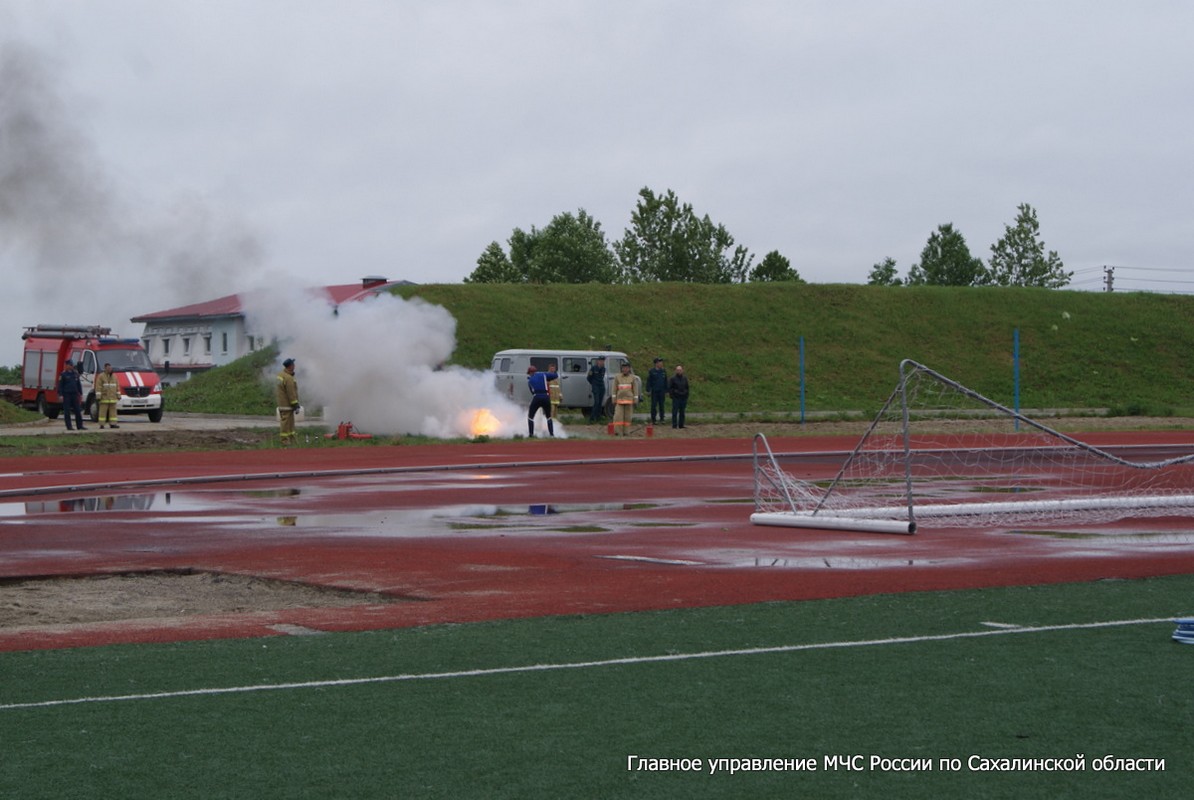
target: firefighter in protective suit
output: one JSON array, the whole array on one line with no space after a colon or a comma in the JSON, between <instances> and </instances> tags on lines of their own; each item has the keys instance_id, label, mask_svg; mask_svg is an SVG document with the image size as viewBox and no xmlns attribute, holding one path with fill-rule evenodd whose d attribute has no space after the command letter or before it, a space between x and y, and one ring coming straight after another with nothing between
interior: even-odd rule
<instances>
[{"instance_id":1,"label":"firefighter in protective suit","mask_svg":"<svg viewBox=\"0 0 1194 800\"><path fill-rule=\"evenodd\" d=\"M106 424L114 429L118 428L116 407L119 401L121 392L118 378L114 375L111 363L105 363L103 371L96 376L94 386L97 409L99 428L104 428Z\"/></svg>"},{"instance_id":2,"label":"firefighter in protective suit","mask_svg":"<svg viewBox=\"0 0 1194 800\"><path fill-rule=\"evenodd\" d=\"M642 391L641 379L633 373L630 362L623 362L620 373L611 379L612 389L611 394L614 404L613 430L615 435L625 436L629 434L635 404L641 399Z\"/></svg>"},{"instance_id":3,"label":"firefighter in protective suit","mask_svg":"<svg viewBox=\"0 0 1194 800\"><path fill-rule=\"evenodd\" d=\"M296 415L300 408L297 385L294 375L295 371L295 362L293 358L288 358L283 361L283 370L277 375L276 392L276 402L279 416L281 444L284 448L291 446L296 440L295 423Z\"/></svg>"}]
</instances>

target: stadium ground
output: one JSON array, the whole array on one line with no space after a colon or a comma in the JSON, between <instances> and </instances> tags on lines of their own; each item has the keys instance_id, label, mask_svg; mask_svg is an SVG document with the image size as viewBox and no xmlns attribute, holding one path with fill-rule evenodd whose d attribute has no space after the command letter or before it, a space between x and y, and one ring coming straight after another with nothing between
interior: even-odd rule
<instances>
[{"instance_id":1,"label":"stadium ground","mask_svg":"<svg viewBox=\"0 0 1194 800\"><path fill-rule=\"evenodd\" d=\"M505 441L470 445L111 455L25 459L0 477L0 650L306 634L562 615L658 610L915 591L1040 584L1194 573L1194 528L1188 518L1132 520L1092 532L923 529L914 536L805 531L750 525L752 479L749 439ZM120 618L89 616L78 600L84 577L105 577L110 590L177 593L175 605ZM771 440L790 472L804 479L832 476L854 438L800 438ZM1090 433L1089 442L1171 451L1194 447L1194 431ZM206 603L238 588L247 590L232 603ZM100 601L109 610L129 603Z\"/></svg>"}]
</instances>

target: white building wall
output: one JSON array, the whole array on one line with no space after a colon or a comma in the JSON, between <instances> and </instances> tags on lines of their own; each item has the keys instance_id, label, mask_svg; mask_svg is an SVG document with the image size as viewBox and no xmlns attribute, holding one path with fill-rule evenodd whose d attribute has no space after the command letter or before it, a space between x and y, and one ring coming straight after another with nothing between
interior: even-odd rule
<instances>
[{"instance_id":1,"label":"white building wall","mask_svg":"<svg viewBox=\"0 0 1194 800\"><path fill-rule=\"evenodd\" d=\"M156 322L146 323L141 339L155 367L169 384L187 379L192 373L227 364L263 346L265 342L261 337L247 332L244 318L237 316L207 320Z\"/></svg>"}]
</instances>

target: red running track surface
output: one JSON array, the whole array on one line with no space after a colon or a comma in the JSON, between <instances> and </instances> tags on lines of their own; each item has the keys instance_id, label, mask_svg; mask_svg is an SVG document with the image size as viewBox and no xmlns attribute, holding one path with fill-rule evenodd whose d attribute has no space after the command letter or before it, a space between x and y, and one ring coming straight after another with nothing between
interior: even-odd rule
<instances>
[{"instance_id":1,"label":"red running track surface","mask_svg":"<svg viewBox=\"0 0 1194 800\"><path fill-rule=\"evenodd\" d=\"M503 441L469 445L344 447L267 451L144 454L24 459L0 473L0 579L179 570L230 573L390 594L397 602L345 608L311 608L0 630L0 650L273 635L291 625L330 632L566 614L605 613L903 592L1194 573L1194 519L1131 519L1081 539L995 530L922 528L914 537L752 526L750 439ZM855 438L771 439L774 452L795 455L784 467L801 479L833 475ZM1194 432L1082 435L1090 443L1194 447Z\"/></svg>"}]
</instances>

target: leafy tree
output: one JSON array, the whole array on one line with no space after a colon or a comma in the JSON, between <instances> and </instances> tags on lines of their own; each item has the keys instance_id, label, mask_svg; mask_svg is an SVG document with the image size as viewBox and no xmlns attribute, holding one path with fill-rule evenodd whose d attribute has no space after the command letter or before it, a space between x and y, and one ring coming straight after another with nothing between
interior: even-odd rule
<instances>
[{"instance_id":1,"label":"leafy tree","mask_svg":"<svg viewBox=\"0 0 1194 800\"><path fill-rule=\"evenodd\" d=\"M477 266L472 273L464 278L464 283L520 283L525 282L525 278L515 268L498 242L493 241L477 260Z\"/></svg>"},{"instance_id":2,"label":"leafy tree","mask_svg":"<svg viewBox=\"0 0 1194 800\"><path fill-rule=\"evenodd\" d=\"M541 231L532 230L525 248L526 253L525 272L529 283L621 283L621 273L616 259L606 240L600 224L581 208L575 216L570 213L559 214ZM514 244L512 240L512 258L518 266L518 259L514 259Z\"/></svg>"},{"instance_id":3,"label":"leafy tree","mask_svg":"<svg viewBox=\"0 0 1194 800\"><path fill-rule=\"evenodd\" d=\"M908 285L921 284L963 286L980 285L987 282L987 274L981 260L972 256L961 233L955 229L951 223L945 223L931 234L918 262L910 268L907 280Z\"/></svg>"},{"instance_id":4,"label":"leafy tree","mask_svg":"<svg viewBox=\"0 0 1194 800\"><path fill-rule=\"evenodd\" d=\"M613 246L626 279L634 282L673 281L703 283L720 283L743 282L748 274L753 257L744 246L735 246L735 240L722 225L715 225L707 215L698 219L690 204L681 204L673 191L657 197L648 187L639 191L639 200L631 218L631 225Z\"/></svg>"},{"instance_id":5,"label":"leafy tree","mask_svg":"<svg viewBox=\"0 0 1194 800\"><path fill-rule=\"evenodd\" d=\"M1044 243L1039 237L1039 226L1036 211L1026 203L1019 205L1015 227L1005 225L1005 235L991 247L992 253L989 268L989 282L999 285L1032 286L1047 288L1059 288L1069 283L1073 273L1064 271L1064 266L1056 251L1050 251L1046 254Z\"/></svg>"},{"instance_id":6,"label":"leafy tree","mask_svg":"<svg viewBox=\"0 0 1194 800\"><path fill-rule=\"evenodd\" d=\"M868 285L892 286L900 286L902 282L898 275L897 264L894 258L888 257L881 262L874 264L868 276Z\"/></svg>"},{"instance_id":7,"label":"leafy tree","mask_svg":"<svg viewBox=\"0 0 1194 800\"><path fill-rule=\"evenodd\" d=\"M599 223L582 209L575 215L568 213L558 215L542 230L532 227L529 233L516 227L508 241L510 251L508 257L497 242L491 243L478 260L478 268L464 281L475 283L580 283L593 282L614 283L621 282L620 270Z\"/></svg>"},{"instance_id":8,"label":"leafy tree","mask_svg":"<svg viewBox=\"0 0 1194 800\"><path fill-rule=\"evenodd\" d=\"M753 282L778 281L788 281L800 283L805 283L795 269L791 267L790 261L777 251L770 251L749 274L749 280Z\"/></svg>"}]
</instances>

